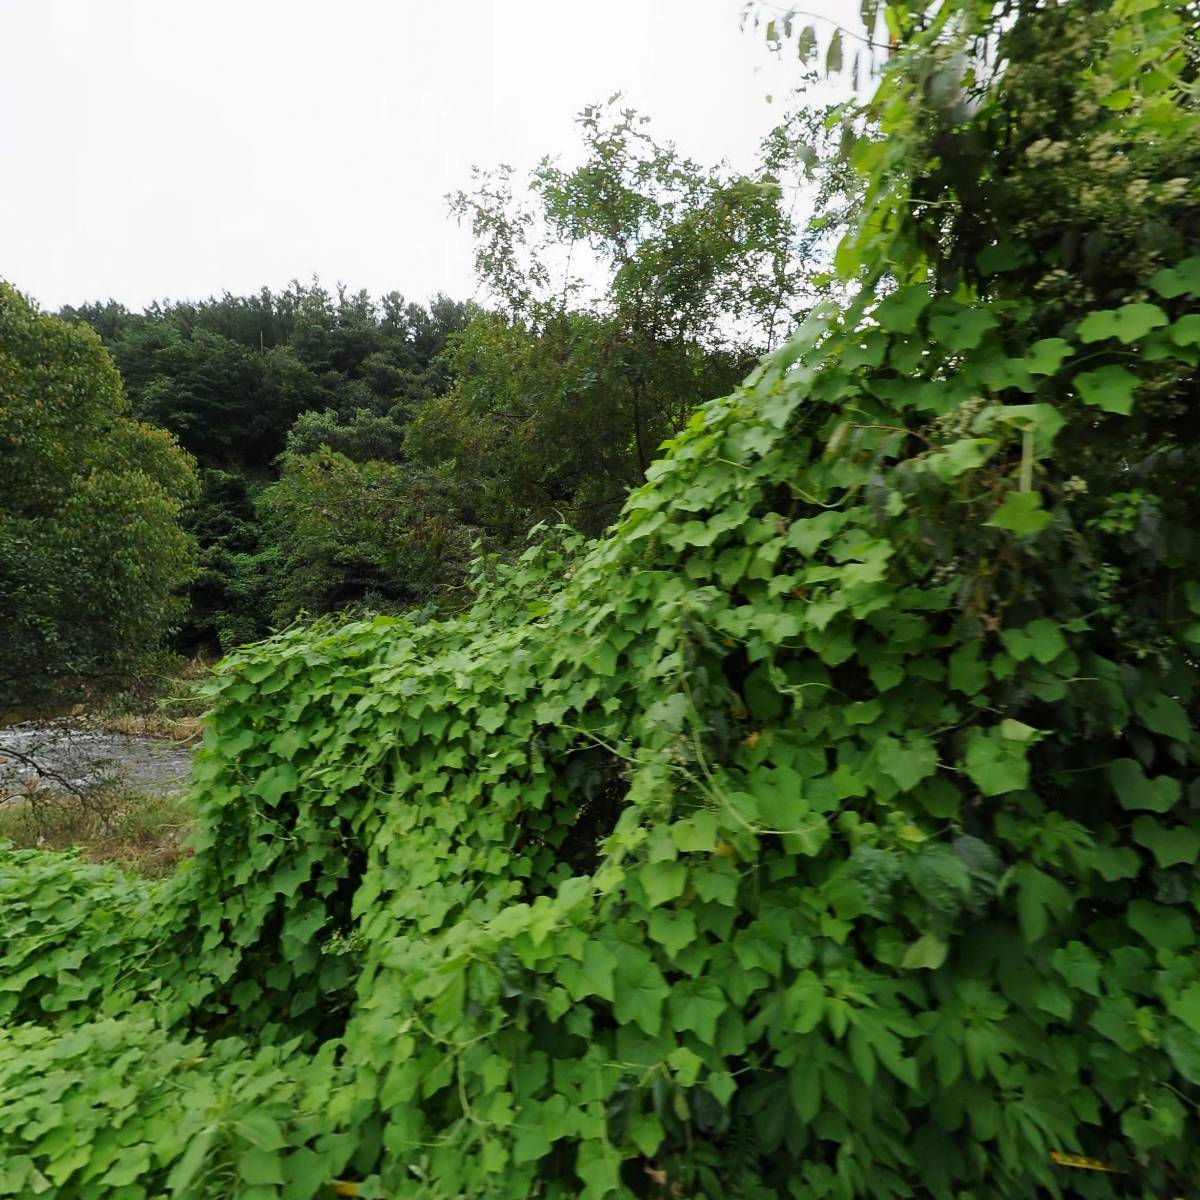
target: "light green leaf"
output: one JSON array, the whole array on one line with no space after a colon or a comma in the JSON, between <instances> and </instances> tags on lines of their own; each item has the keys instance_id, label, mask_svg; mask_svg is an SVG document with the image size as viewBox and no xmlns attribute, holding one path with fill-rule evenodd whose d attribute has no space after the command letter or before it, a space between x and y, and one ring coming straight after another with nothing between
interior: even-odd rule
<instances>
[{"instance_id":1,"label":"light green leaf","mask_svg":"<svg viewBox=\"0 0 1200 1200\"><path fill-rule=\"evenodd\" d=\"M1182 261L1174 267L1158 271L1151 279L1151 285L1158 294L1169 299L1185 294L1200 296L1200 256L1193 256Z\"/></svg>"},{"instance_id":2,"label":"light green leaf","mask_svg":"<svg viewBox=\"0 0 1200 1200\"><path fill-rule=\"evenodd\" d=\"M1026 744L1003 737L999 729L984 730L977 727L971 730L968 736L964 767L967 774L985 796L993 796L1027 788L1029 779L1029 766L1026 756Z\"/></svg>"},{"instance_id":3,"label":"light green leaf","mask_svg":"<svg viewBox=\"0 0 1200 1200\"><path fill-rule=\"evenodd\" d=\"M943 965L949 949L946 943L931 933L926 933L907 948L901 961L901 966L907 969L926 969L935 970Z\"/></svg>"},{"instance_id":4,"label":"light green leaf","mask_svg":"<svg viewBox=\"0 0 1200 1200\"><path fill-rule=\"evenodd\" d=\"M1133 410L1134 394L1139 380L1125 368L1118 365L1108 365L1094 371L1082 372L1074 377L1074 383L1082 399L1088 404L1116 414L1127 415Z\"/></svg>"},{"instance_id":5,"label":"light green leaf","mask_svg":"<svg viewBox=\"0 0 1200 1200\"><path fill-rule=\"evenodd\" d=\"M1170 326L1169 335L1173 343L1179 346L1195 345L1200 344L1200 314L1192 313L1179 318Z\"/></svg>"},{"instance_id":6,"label":"light green leaf","mask_svg":"<svg viewBox=\"0 0 1200 1200\"><path fill-rule=\"evenodd\" d=\"M1024 360L1031 374L1047 376L1055 374L1066 359L1075 353L1074 347L1064 338L1047 338L1035 342L1026 353Z\"/></svg>"},{"instance_id":7,"label":"light green leaf","mask_svg":"<svg viewBox=\"0 0 1200 1200\"><path fill-rule=\"evenodd\" d=\"M902 791L909 791L921 781L936 771L938 760L936 749L929 739L921 735L912 735L904 743L890 736L881 737L875 744L876 762L881 773L893 782Z\"/></svg>"},{"instance_id":8,"label":"light green leaf","mask_svg":"<svg viewBox=\"0 0 1200 1200\"><path fill-rule=\"evenodd\" d=\"M1144 303L1132 303L1115 310L1099 310L1091 313L1078 325L1078 333L1081 341L1088 343L1114 337L1124 344L1128 344L1145 336L1151 329L1167 325L1169 320L1163 310L1156 305Z\"/></svg>"},{"instance_id":9,"label":"light green leaf","mask_svg":"<svg viewBox=\"0 0 1200 1200\"><path fill-rule=\"evenodd\" d=\"M285 1182L281 1158L277 1154L260 1148L255 1147L241 1153L238 1157L238 1170L240 1178L247 1184L256 1185L279 1185Z\"/></svg>"},{"instance_id":10,"label":"light green leaf","mask_svg":"<svg viewBox=\"0 0 1200 1200\"><path fill-rule=\"evenodd\" d=\"M941 450L930 454L925 461L927 468L938 478L944 482L949 482L966 472L982 465L995 449L995 440L991 438L964 438L951 443Z\"/></svg>"},{"instance_id":11,"label":"light green leaf","mask_svg":"<svg viewBox=\"0 0 1200 1200\"><path fill-rule=\"evenodd\" d=\"M661 1120L655 1112L639 1112L631 1113L629 1124L629 1135L631 1140L644 1157L649 1158L657 1152L665 1136L665 1132Z\"/></svg>"},{"instance_id":12,"label":"light green leaf","mask_svg":"<svg viewBox=\"0 0 1200 1200\"><path fill-rule=\"evenodd\" d=\"M986 526L1009 530L1019 536L1026 536L1039 532L1050 521L1050 514L1042 509L1042 498L1038 491L1010 491L996 510L991 519L985 522Z\"/></svg>"},{"instance_id":13,"label":"light green leaf","mask_svg":"<svg viewBox=\"0 0 1200 1200\"><path fill-rule=\"evenodd\" d=\"M568 958L558 966L557 977L574 1000L580 1000L591 995L597 995L609 1001L614 1000L614 972L618 958L607 945L593 938L584 945L581 963Z\"/></svg>"},{"instance_id":14,"label":"light green leaf","mask_svg":"<svg viewBox=\"0 0 1200 1200\"><path fill-rule=\"evenodd\" d=\"M644 863L638 872L638 877L646 894L648 903L653 907L669 902L682 894L687 884L687 869L684 863L677 860Z\"/></svg>"},{"instance_id":15,"label":"light green leaf","mask_svg":"<svg viewBox=\"0 0 1200 1200\"><path fill-rule=\"evenodd\" d=\"M710 852L716 844L718 824L716 815L712 811L702 809L693 814L690 818L674 822L670 828L671 837L678 849L683 852Z\"/></svg>"},{"instance_id":16,"label":"light green leaf","mask_svg":"<svg viewBox=\"0 0 1200 1200\"><path fill-rule=\"evenodd\" d=\"M1025 723L1009 718L1004 718L1000 723L998 728L1001 736L1011 741L1026 742L1036 740L1043 732Z\"/></svg>"}]
</instances>

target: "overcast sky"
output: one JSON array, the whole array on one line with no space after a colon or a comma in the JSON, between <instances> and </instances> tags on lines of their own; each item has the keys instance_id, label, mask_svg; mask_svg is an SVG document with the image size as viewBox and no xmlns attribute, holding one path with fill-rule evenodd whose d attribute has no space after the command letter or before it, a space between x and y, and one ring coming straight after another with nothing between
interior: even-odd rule
<instances>
[{"instance_id":1,"label":"overcast sky","mask_svg":"<svg viewBox=\"0 0 1200 1200\"><path fill-rule=\"evenodd\" d=\"M240 293L311 277L422 300L440 290L459 298L475 294L469 236L446 215L445 193L468 184L471 165L529 167L546 152L570 158L579 142L573 119L583 105L623 89L629 102L653 118L652 130L697 159L748 165L756 144L780 110L765 100L795 78L794 59L784 68L765 51L761 33L739 32L740 0L0 0L0 274L47 308L110 296L137 308L156 298L198 298L225 290ZM803 7L855 24L859 0L807 0Z\"/></svg>"}]
</instances>

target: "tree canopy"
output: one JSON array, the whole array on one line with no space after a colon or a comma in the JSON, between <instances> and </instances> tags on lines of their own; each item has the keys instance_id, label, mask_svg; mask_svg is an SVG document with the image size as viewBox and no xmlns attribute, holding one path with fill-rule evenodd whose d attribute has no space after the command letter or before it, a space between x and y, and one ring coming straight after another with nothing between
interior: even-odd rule
<instances>
[{"instance_id":1,"label":"tree canopy","mask_svg":"<svg viewBox=\"0 0 1200 1200\"><path fill-rule=\"evenodd\" d=\"M37 311L8 284L0 285L0 536L0 709L49 700L63 701L87 687L97 688L120 680L153 655L182 614L185 588L194 573L194 544L179 524L196 492L194 465L168 434L134 420L114 364L93 333Z\"/></svg>"}]
</instances>

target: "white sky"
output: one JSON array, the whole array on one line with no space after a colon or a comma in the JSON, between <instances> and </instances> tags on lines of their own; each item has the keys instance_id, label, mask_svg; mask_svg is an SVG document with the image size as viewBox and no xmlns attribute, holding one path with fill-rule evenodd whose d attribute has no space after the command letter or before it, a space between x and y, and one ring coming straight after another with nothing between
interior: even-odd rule
<instances>
[{"instance_id":1,"label":"white sky","mask_svg":"<svg viewBox=\"0 0 1200 1200\"><path fill-rule=\"evenodd\" d=\"M48 308L110 296L136 308L156 298L198 298L228 290L236 294L312 277L422 300L440 290L460 299L475 294L469 235L447 216L444 195L468 184L471 165L529 167L547 152L570 159L579 142L573 119L584 105L623 89L627 102L651 117L654 135L705 163L725 158L744 166L779 111L765 95L783 95L798 73L789 53L783 67L768 54L760 32L739 32L740 0L158 0L0 0L0 275ZM806 0L802 6L858 29L858 0Z\"/></svg>"}]
</instances>

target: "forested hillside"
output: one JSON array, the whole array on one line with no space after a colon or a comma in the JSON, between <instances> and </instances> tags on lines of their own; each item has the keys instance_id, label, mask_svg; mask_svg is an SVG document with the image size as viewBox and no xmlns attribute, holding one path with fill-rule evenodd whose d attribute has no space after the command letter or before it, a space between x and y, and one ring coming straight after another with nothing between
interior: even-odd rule
<instances>
[{"instance_id":1,"label":"forested hillside","mask_svg":"<svg viewBox=\"0 0 1200 1200\"><path fill-rule=\"evenodd\" d=\"M360 464L371 461L395 463L403 458L404 428L413 413L448 387L449 373L440 358L449 336L467 327L471 308L441 297L425 308L392 293L375 302L363 294L331 293L314 284L246 297L227 296L199 303L165 303L135 314L112 302L64 310L59 316L92 325L112 355L138 418L171 431L200 466L201 493L186 522L200 544L200 566L180 644L207 642L228 646L256 639L305 608L315 614L368 598L381 605L421 599L429 582L404 571L402 562L381 560L386 527L361 540L333 535L349 513L371 520L359 507L373 485ZM388 501L407 510L419 504L419 482L396 469L379 472L390 485ZM318 457L323 446L335 452L337 467L328 483L312 469L332 470ZM309 509L328 510L326 537L312 531Z\"/></svg>"},{"instance_id":2,"label":"forested hillside","mask_svg":"<svg viewBox=\"0 0 1200 1200\"><path fill-rule=\"evenodd\" d=\"M172 432L200 466L201 496L186 522L200 546L200 569L178 645L235 647L305 614L461 610L469 602L463 587L474 555L520 548L532 525L563 522L594 534L611 522L666 438L678 433L695 403L729 389L788 329L798 305L815 296L813 243L800 238L783 185L805 170L796 157L800 125L813 133L817 118L796 114L773 132L751 177L700 165L650 137L646 121L614 100L581 114L582 163L569 169L545 160L531 175L527 201L507 168L479 173L473 190L452 197L454 211L473 229L485 306L439 297L428 305L296 283L283 292L160 304L136 314L113 302L63 309L61 318L91 325L112 354L137 417Z\"/></svg>"},{"instance_id":3,"label":"forested hillside","mask_svg":"<svg viewBox=\"0 0 1200 1200\"><path fill-rule=\"evenodd\" d=\"M541 1197L1019 1200L1037 1196L1137 1200L1200 1196L1200 738L1200 485L1196 408L1200 342L1198 16L1194 2L896 0L864 7L879 74L873 95L836 116L861 203L821 302L744 380L693 410L600 537L555 530L517 556L476 563L464 611L296 627L229 656L215 674L192 798L200 817L193 858L161 886L36 850L0 854L0 1194L90 1198ZM528 430L516 416L572 375L556 346L619 347L592 360L625 403L627 471L640 471L638 422L650 419L637 331L652 296L638 266L653 259L682 288L650 335L678 327L708 354L704 372L736 367L742 312L714 346L681 297L719 294L675 224L627 253L591 220L615 194L559 185L551 172L540 185L568 229L615 258L605 300L535 318L519 288L505 313L475 316L452 353L507 355L511 332L525 330L524 378L554 381L484 401L503 373L464 372L407 424L404 442L435 412L459 413L456 438ZM779 52L843 62L843 44L780 12L765 29ZM522 225L509 219L479 226L491 261L504 263ZM669 355L653 401L676 413ZM472 461L453 447L435 459L452 479Z\"/></svg>"}]
</instances>

